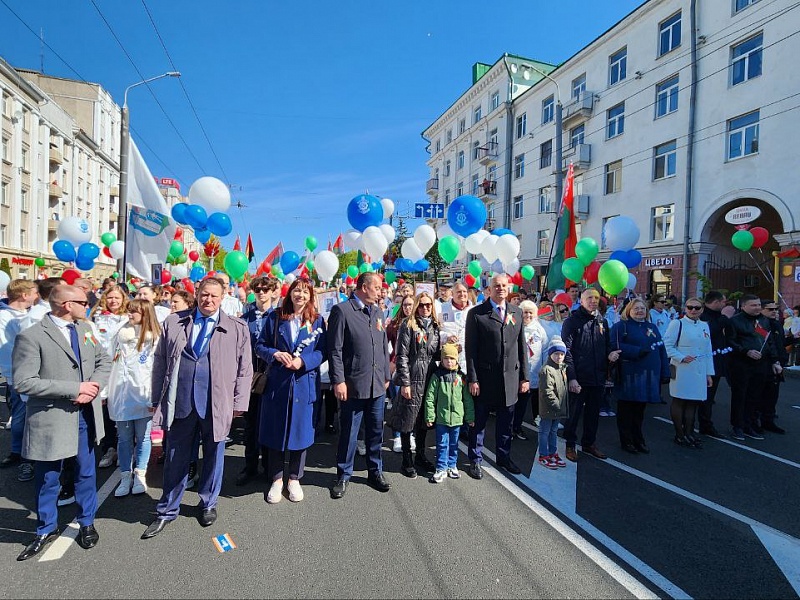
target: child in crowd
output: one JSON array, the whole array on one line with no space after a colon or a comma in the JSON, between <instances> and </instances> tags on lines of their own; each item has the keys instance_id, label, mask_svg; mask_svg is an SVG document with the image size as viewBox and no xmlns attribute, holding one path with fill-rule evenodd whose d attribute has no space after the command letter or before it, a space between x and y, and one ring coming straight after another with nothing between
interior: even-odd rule
<instances>
[{"instance_id":1,"label":"child in crowd","mask_svg":"<svg viewBox=\"0 0 800 600\"><path fill-rule=\"evenodd\" d=\"M555 335L551 340L547 351L549 356L547 361L542 368L539 375L539 409L540 413L539 434L539 464L549 469L556 469L560 467L566 467L566 463L559 457L557 450L557 434L559 420L568 416L568 393L566 367L564 360L566 355L566 347L561 337Z\"/></svg>"},{"instance_id":2,"label":"child in crowd","mask_svg":"<svg viewBox=\"0 0 800 600\"><path fill-rule=\"evenodd\" d=\"M458 346L454 344L444 344L441 351L441 365L430 379L425 398L425 413L427 426L432 427L435 421L437 454L436 469L431 479L432 483L442 483L447 476L457 480L460 476L457 465L459 431L462 424L466 422L470 426L474 426L474 401L468 389L465 375L459 370L458 355Z\"/></svg>"}]
</instances>

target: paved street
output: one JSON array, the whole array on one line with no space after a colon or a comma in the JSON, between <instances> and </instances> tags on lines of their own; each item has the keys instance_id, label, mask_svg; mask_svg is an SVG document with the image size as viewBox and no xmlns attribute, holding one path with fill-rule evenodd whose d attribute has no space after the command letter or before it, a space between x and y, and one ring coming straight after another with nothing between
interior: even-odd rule
<instances>
[{"instance_id":1,"label":"paved street","mask_svg":"<svg viewBox=\"0 0 800 600\"><path fill-rule=\"evenodd\" d=\"M2 597L610 597L797 598L800 581L796 557L800 551L800 510L798 504L800 457L800 408L800 379L789 379L782 389L779 422L791 433L743 443L709 440L701 451L675 447L666 405L648 407L646 435L653 454L630 456L618 448L614 418L602 418L598 445L611 455L607 462L582 455L578 464L555 472L534 466L535 439L515 442L513 454L525 475L506 477L489 466L481 483L467 477L435 486L424 479L409 480L399 476L399 455L385 451L385 464L395 489L383 495L364 485L363 472L357 474L343 501L331 501L327 489L333 476L335 435L322 435L311 451L304 484L306 499L296 506L286 499L273 507L263 501L266 484L259 482L240 488L232 484L243 462L241 445L229 447L219 521L205 530L194 519L195 492L185 495L183 515L158 537L144 542L138 537L152 519L161 467L150 468L150 495L104 500L96 523L102 539L97 548L85 552L65 534L40 559L18 564L14 559L35 529L31 483L17 483L15 469L0 471L0 561L4 561ZM728 409L728 389L723 385L715 412L718 428L723 429ZM220 555L212 542L212 536L228 533L238 548ZM106 468L99 479L103 492L112 492L118 473ZM75 506L61 509L61 526L66 526L75 514ZM0 431L0 453L8 452L9 433Z\"/></svg>"}]
</instances>

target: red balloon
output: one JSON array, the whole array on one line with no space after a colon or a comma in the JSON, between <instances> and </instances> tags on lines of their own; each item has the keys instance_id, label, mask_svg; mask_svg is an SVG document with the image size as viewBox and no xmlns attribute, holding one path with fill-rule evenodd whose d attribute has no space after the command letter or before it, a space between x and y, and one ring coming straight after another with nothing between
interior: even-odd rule
<instances>
[{"instance_id":1,"label":"red balloon","mask_svg":"<svg viewBox=\"0 0 800 600\"><path fill-rule=\"evenodd\" d=\"M217 273L216 271L208 271L206 275L207 279L209 277L216 277Z\"/></svg>"},{"instance_id":2,"label":"red balloon","mask_svg":"<svg viewBox=\"0 0 800 600\"><path fill-rule=\"evenodd\" d=\"M759 248L766 244L769 239L770 235L766 229L762 227L754 227L749 230L752 235L754 239L752 248Z\"/></svg>"},{"instance_id":3,"label":"red balloon","mask_svg":"<svg viewBox=\"0 0 800 600\"><path fill-rule=\"evenodd\" d=\"M182 228L178 227L176 230L175 237L174 235L174 240L182 240L183 238L183 232Z\"/></svg>"},{"instance_id":4,"label":"red balloon","mask_svg":"<svg viewBox=\"0 0 800 600\"><path fill-rule=\"evenodd\" d=\"M163 269L161 273L161 284L163 285L167 284L171 281L172 277L172 276L169 270Z\"/></svg>"},{"instance_id":5,"label":"red balloon","mask_svg":"<svg viewBox=\"0 0 800 600\"><path fill-rule=\"evenodd\" d=\"M355 279L349 276L347 276L345 282L346 285L352 285L355 283Z\"/></svg>"},{"instance_id":6,"label":"red balloon","mask_svg":"<svg viewBox=\"0 0 800 600\"><path fill-rule=\"evenodd\" d=\"M194 250L193 250L189 252L189 259L193 262L197 262L195 261L199 260L200 256L198 252Z\"/></svg>"},{"instance_id":7,"label":"red balloon","mask_svg":"<svg viewBox=\"0 0 800 600\"><path fill-rule=\"evenodd\" d=\"M109 258L113 258L108 247L104 246L102 250L103 255Z\"/></svg>"},{"instance_id":8,"label":"red balloon","mask_svg":"<svg viewBox=\"0 0 800 600\"><path fill-rule=\"evenodd\" d=\"M75 280L82 277L81 273L79 271L72 269L67 269L62 273L61 278L69 285L73 285Z\"/></svg>"},{"instance_id":9,"label":"red balloon","mask_svg":"<svg viewBox=\"0 0 800 600\"><path fill-rule=\"evenodd\" d=\"M281 292L280 290L281 297L285 297L287 294L288 293L289 285L284 283L281 287Z\"/></svg>"},{"instance_id":10,"label":"red balloon","mask_svg":"<svg viewBox=\"0 0 800 600\"><path fill-rule=\"evenodd\" d=\"M188 277L181 280L183 284L186 291L192 294L196 293L195 292L195 288L193 283Z\"/></svg>"},{"instance_id":11,"label":"red balloon","mask_svg":"<svg viewBox=\"0 0 800 600\"><path fill-rule=\"evenodd\" d=\"M515 285L520 286L523 284L523 280L522 276L520 272L516 272L511 278L512 283Z\"/></svg>"},{"instance_id":12,"label":"red balloon","mask_svg":"<svg viewBox=\"0 0 800 600\"><path fill-rule=\"evenodd\" d=\"M597 261L593 261L584 269L584 278L588 284L592 284L597 282L599 270L602 265Z\"/></svg>"},{"instance_id":13,"label":"red balloon","mask_svg":"<svg viewBox=\"0 0 800 600\"><path fill-rule=\"evenodd\" d=\"M474 285L476 281L475 277L471 274L467 274L464 279L465 279L466 284L470 287L474 286Z\"/></svg>"},{"instance_id":14,"label":"red balloon","mask_svg":"<svg viewBox=\"0 0 800 600\"><path fill-rule=\"evenodd\" d=\"M405 284L405 282L404 278L398 278L396 281L397 284L401 286Z\"/></svg>"},{"instance_id":15,"label":"red balloon","mask_svg":"<svg viewBox=\"0 0 800 600\"><path fill-rule=\"evenodd\" d=\"M556 295L553 299L553 304L563 304L570 308L572 307L573 303L572 298L565 292Z\"/></svg>"}]
</instances>

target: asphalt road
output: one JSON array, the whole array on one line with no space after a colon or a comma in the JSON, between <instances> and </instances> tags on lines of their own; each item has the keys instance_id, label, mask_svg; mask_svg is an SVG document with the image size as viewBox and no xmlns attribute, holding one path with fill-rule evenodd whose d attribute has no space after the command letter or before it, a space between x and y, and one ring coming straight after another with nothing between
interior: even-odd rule
<instances>
[{"instance_id":1,"label":"asphalt road","mask_svg":"<svg viewBox=\"0 0 800 600\"><path fill-rule=\"evenodd\" d=\"M513 456L523 469L523 476L508 476L490 467L480 483L465 476L436 486L423 479L409 480L399 475L399 455L384 451L386 473L395 487L384 495L364 485L364 471L357 472L344 500L331 501L328 491L334 472L335 435L321 434L309 454L303 503L265 504L265 481L237 488L233 481L243 462L241 445L234 444L226 451L226 476L216 525L203 530L195 520L196 493L186 493L181 517L154 540L138 539L151 519L159 491L161 467L154 464L147 475L151 486L148 495L118 499L111 495L101 504L96 524L102 540L94 550L84 551L65 534L40 559L19 563L14 560L35 530L33 484L16 482L16 469L0 470L0 560L5 564L0 597L502 597L634 597L773 598L797 597L800 581L796 556L800 556L799 449L800 379L789 379L782 389L779 421L790 434L744 443L708 440L701 451L674 446L671 426L655 417L668 417L667 405L649 406L645 430L652 454L631 456L619 449L614 418L602 418L598 443L611 457L605 462L581 454L578 464L555 472L535 466L535 441L514 441ZM715 412L718 429L725 428L729 392L723 385ZM238 548L219 554L211 538L227 532ZM103 491L112 491L117 472L106 468L98 479ZM60 509L62 529L75 517L74 505ZM0 432L0 454L8 452L9 432Z\"/></svg>"}]
</instances>

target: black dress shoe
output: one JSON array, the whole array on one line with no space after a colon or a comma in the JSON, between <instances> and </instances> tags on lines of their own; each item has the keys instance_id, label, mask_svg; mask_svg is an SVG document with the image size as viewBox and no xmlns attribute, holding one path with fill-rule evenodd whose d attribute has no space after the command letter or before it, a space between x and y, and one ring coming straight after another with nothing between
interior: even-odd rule
<instances>
[{"instance_id":1,"label":"black dress shoe","mask_svg":"<svg viewBox=\"0 0 800 600\"><path fill-rule=\"evenodd\" d=\"M774 423L766 422L762 424L763 431L767 431L778 434L785 434L787 431Z\"/></svg>"},{"instance_id":2,"label":"black dress shoe","mask_svg":"<svg viewBox=\"0 0 800 600\"><path fill-rule=\"evenodd\" d=\"M331 489L330 494L332 499L341 499L345 494L348 481L344 479L337 479Z\"/></svg>"},{"instance_id":3,"label":"black dress shoe","mask_svg":"<svg viewBox=\"0 0 800 600\"><path fill-rule=\"evenodd\" d=\"M513 436L514 438L519 440L524 441L528 440L528 437L524 434L525 433L521 430L513 432Z\"/></svg>"},{"instance_id":4,"label":"black dress shoe","mask_svg":"<svg viewBox=\"0 0 800 600\"><path fill-rule=\"evenodd\" d=\"M148 539L154 537L163 531L164 529L170 521L165 519L160 518L156 518L147 528L143 534L141 535L141 539Z\"/></svg>"},{"instance_id":5,"label":"black dress shoe","mask_svg":"<svg viewBox=\"0 0 800 600\"><path fill-rule=\"evenodd\" d=\"M378 491L383 492L387 492L391 489L391 485L384 477L383 473L378 472L368 474L368 482L372 487Z\"/></svg>"},{"instance_id":6,"label":"black dress shoe","mask_svg":"<svg viewBox=\"0 0 800 600\"><path fill-rule=\"evenodd\" d=\"M522 473L521 469L510 459L509 460L501 463L497 463L498 467L505 470L511 474L517 475Z\"/></svg>"},{"instance_id":7,"label":"black dress shoe","mask_svg":"<svg viewBox=\"0 0 800 600\"><path fill-rule=\"evenodd\" d=\"M639 452L638 448L633 444L631 443L626 443L621 445L622 449L627 452L633 454L638 454Z\"/></svg>"},{"instance_id":8,"label":"black dress shoe","mask_svg":"<svg viewBox=\"0 0 800 600\"><path fill-rule=\"evenodd\" d=\"M200 524L204 527L208 527L212 525L217 519L217 512L216 508L204 508L201 513L198 519Z\"/></svg>"},{"instance_id":9,"label":"black dress shoe","mask_svg":"<svg viewBox=\"0 0 800 600\"><path fill-rule=\"evenodd\" d=\"M237 477L235 484L237 486L244 486L257 477L258 473L256 472L252 472L245 470L240 473Z\"/></svg>"},{"instance_id":10,"label":"black dress shoe","mask_svg":"<svg viewBox=\"0 0 800 600\"><path fill-rule=\"evenodd\" d=\"M12 453L0 461L0 468L6 468L20 464L21 460L21 455L17 453Z\"/></svg>"},{"instance_id":11,"label":"black dress shoe","mask_svg":"<svg viewBox=\"0 0 800 600\"><path fill-rule=\"evenodd\" d=\"M635 444L635 447L638 452L644 454L649 454L650 452L649 448L644 442Z\"/></svg>"},{"instance_id":12,"label":"black dress shoe","mask_svg":"<svg viewBox=\"0 0 800 600\"><path fill-rule=\"evenodd\" d=\"M329 434L333 434L337 433L335 426L331 424L332 425L326 425L325 428L325 432Z\"/></svg>"},{"instance_id":13,"label":"black dress shoe","mask_svg":"<svg viewBox=\"0 0 800 600\"><path fill-rule=\"evenodd\" d=\"M99 535L94 526L95 525L89 525L80 527L77 539L78 544L83 548L88 550L96 546L99 540Z\"/></svg>"},{"instance_id":14,"label":"black dress shoe","mask_svg":"<svg viewBox=\"0 0 800 600\"><path fill-rule=\"evenodd\" d=\"M39 535L17 556L17 561L24 561L40 553L48 545L57 538L59 534L58 529L48 534Z\"/></svg>"},{"instance_id":15,"label":"black dress shoe","mask_svg":"<svg viewBox=\"0 0 800 600\"><path fill-rule=\"evenodd\" d=\"M473 478L477 480L482 479L483 475L482 467L480 463L472 463L468 470L468 474Z\"/></svg>"}]
</instances>

